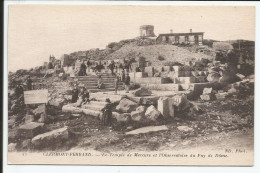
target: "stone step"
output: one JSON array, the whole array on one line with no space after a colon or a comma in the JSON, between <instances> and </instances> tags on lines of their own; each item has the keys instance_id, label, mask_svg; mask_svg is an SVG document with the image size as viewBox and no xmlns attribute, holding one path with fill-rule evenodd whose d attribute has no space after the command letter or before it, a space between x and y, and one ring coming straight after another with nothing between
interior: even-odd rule
<instances>
[{"instance_id":1,"label":"stone step","mask_svg":"<svg viewBox=\"0 0 260 173\"><path fill-rule=\"evenodd\" d=\"M100 92L113 91L116 89L112 88L106 88L104 89L89 89L90 92ZM118 90L124 90L124 88L118 88Z\"/></svg>"},{"instance_id":2,"label":"stone step","mask_svg":"<svg viewBox=\"0 0 260 173\"><path fill-rule=\"evenodd\" d=\"M97 83L81 82L79 83L86 86L97 86ZM103 86L108 87L115 87L113 83L103 83ZM123 84L118 84L118 86L123 86Z\"/></svg>"}]
</instances>

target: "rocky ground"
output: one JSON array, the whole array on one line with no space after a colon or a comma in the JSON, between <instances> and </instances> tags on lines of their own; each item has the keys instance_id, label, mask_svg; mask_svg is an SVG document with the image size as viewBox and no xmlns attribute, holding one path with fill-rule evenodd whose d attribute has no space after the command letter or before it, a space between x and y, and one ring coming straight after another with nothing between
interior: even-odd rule
<instances>
[{"instance_id":1,"label":"rocky ground","mask_svg":"<svg viewBox=\"0 0 260 173\"><path fill-rule=\"evenodd\" d=\"M24 112L17 110L9 110L10 114L8 123L9 129L9 151L22 151L26 150L30 151L55 150L76 150L85 149L101 151L119 151L144 150L149 151L171 149L182 149L196 147L221 147L227 144L233 147L237 145L241 145L249 149L253 149L254 106L254 87L253 83L241 82L237 85L235 92L233 87L232 93L222 99L217 99L209 101L205 101L198 99L189 103L192 106L186 111L180 111L176 113L174 118L158 118L157 120L143 123L134 123L133 121L123 122L119 122L114 118L111 127L104 126L97 117L87 116L82 113L67 113L61 112L61 105L55 103L60 103L65 104L69 103L69 95L66 89L70 89L70 83L57 78L43 80L46 85L50 80L55 81L50 85L50 105L48 105L48 120L41 129L41 133L51 132L48 137L44 136L39 138L48 139L45 145L37 145L37 139L25 137L19 135L19 127L24 124L25 119ZM153 126L147 132L128 135L127 132L144 127L148 127ZM166 128L157 132L148 132L156 126ZM39 110L36 106L31 107L36 116ZM234 85L231 85L223 91L231 92L230 89ZM57 90L62 86L64 90ZM56 132L57 129L62 131Z\"/></svg>"}]
</instances>

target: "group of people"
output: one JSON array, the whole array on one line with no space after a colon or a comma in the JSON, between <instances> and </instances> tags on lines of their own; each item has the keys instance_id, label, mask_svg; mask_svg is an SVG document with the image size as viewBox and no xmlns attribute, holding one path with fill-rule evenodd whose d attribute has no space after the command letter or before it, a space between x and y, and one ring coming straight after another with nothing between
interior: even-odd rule
<instances>
[{"instance_id":1,"label":"group of people","mask_svg":"<svg viewBox=\"0 0 260 173\"><path fill-rule=\"evenodd\" d=\"M89 67L90 69L92 64L89 59L86 61L83 60L81 64L80 65L80 69L78 73L79 76L86 76L86 71Z\"/></svg>"},{"instance_id":2,"label":"group of people","mask_svg":"<svg viewBox=\"0 0 260 173\"><path fill-rule=\"evenodd\" d=\"M76 107L77 105L79 108L82 104L89 103L90 101L90 96L89 91L85 88L87 87L82 87L81 90L79 89L78 88L76 84L75 84L73 89L72 92L72 98L71 102L73 103L77 103Z\"/></svg>"},{"instance_id":3,"label":"group of people","mask_svg":"<svg viewBox=\"0 0 260 173\"><path fill-rule=\"evenodd\" d=\"M89 59L87 60L81 60L80 68L78 72L78 75L81 76L85 76L87 75L86 72L87 69L91 69L95 72L101 72L102 69L109 69L111 71L112 75L115 75L115 71L124 70L128 72L130 71L128 70L132 70L132 66L131 68L132 61L130 60L123 60L123 63L115 63L115 62L113 59L109 64L108 61L106 61L102 62L101 60L97 63L92 63Z\"/></svg>"}]
</instances>

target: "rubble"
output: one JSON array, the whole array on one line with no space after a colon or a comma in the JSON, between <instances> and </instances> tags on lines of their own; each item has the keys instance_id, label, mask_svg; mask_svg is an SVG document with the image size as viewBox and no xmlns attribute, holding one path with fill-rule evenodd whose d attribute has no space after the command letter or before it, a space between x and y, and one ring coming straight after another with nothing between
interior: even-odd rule
<instances>
[{"instance_id":1,"label":"rubble","mask_svg":"<svg viewBox=\"0 0 260 173\"><path fill-rule=\"evenodd\" d=\"M144 127L137 129L127 132L126 131L126 135L136 135L150 133L152 132L165 131L169 130L167 126L163 125L161 126L150 126Z\"/></svg>"},{"instance_id":2,"label":"rubble","mask_svg":"<svg viewBox=\"0 0 260 173\"><path fill-rule=\"evenodd\" d=\"M25 118L25 123L29 123L34 121L35 120L34 115L26 115Z\"/></svg>"},{"instance_id":3,"label":"rubble","mask_svg":"<svg viewBox=\"0 0 260 173\"><path fill-rule=\"evenodd\" d=\"M41 133L42 126L44 125L43 123L31 122L32 123L28 123L23 125L18 128L18 135L22 137L29 138L31 138Z\"/></svg>"},{"instance_id":4,"label":"rubble","mask_svg":"<svg viewBox=\"0 0 260 173\"><path fill-rule=\"evenodd\" d=\"M17 150L16 147L17 147L17 143L10 143L8 146L8 152L12 152Z\"/></svg>"},{"instance_id":5,"label":"rubble","mask_svg":"<svg viewBox=\"0 0 260 173\"><path fill-rule=\"evenodd\" d=\"M144 117L146 109L144 106L140 106L136 108L136 110L131 112L131 119L134 121L140 121L144 119Z\"/></svg>"},{"instance_id":6,"label":"rubble","mask_svg":"<svg viewBox=\"0 0 260 173\"><path fill-rule=\"evenodd\" d=\"M212 73L208 74L207 79L208 81L213 83L214 82L219 82L219 80L221 76L218 72L213 72L215 71L211 72Z\"/></svg>"},{"instance_id":7,"label":"rubble","mask_svg":"<svg viewBox=\"0 0 260 173\"><path fill-rule=\"evenodd\" d=\"M200 98L205 101L209 101L215 98L212 96L214 96L213 89L211 88L204 88L203 93L204 94L200 95Z\"/></svg>"},{"instance_id":8,"label":"rubble","mask_svg":"<svg viewBox=\"0 0 260 173\"><path fill-rule=\"evenodd\" d=\"M118 123L119 122L128 122L130 119L130 114L128 113L124 113L112 112L112 117L116 119Z\"/></svg>"},{"instance_id":9,"label":"rubble","mask_svg":"<svg viewBox=\"0 0 260 173\"><path fill-rule=\"evenodd\" d=\"M246 77L244 75L237 73L236 76L241 80L242 80Z\"/></svg>"},{"instance_id":10,"label":"rubble","mask_svg":"<svg viewBox=\"0 0 260 173\"><path fill-rule=\"evenodd\" d=\"M177 111L179 112L187 110L189 107L190 109L190 103L188 99L187 100L187 96L183 95L177 95L173 97L172 96L174 106L175 106Z\"/></svg>"}]
</instances>

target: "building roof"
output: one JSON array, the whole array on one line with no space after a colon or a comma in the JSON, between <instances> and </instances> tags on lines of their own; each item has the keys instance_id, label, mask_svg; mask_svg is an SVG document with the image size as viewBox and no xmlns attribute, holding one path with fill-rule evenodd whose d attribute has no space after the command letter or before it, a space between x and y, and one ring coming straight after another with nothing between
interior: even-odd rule
<instances>
[{"instance_id":1,"label":"building roof","mask_svg":"<svg viewBox=\"0 0 260 173\"><path fill-rule=\"evenodd\" d=\"M171 33L159 34L159 36L157 37L164 36L175 36L188 35L197 35L204 34L204 32L189 32L187 33Z\"/></svg>"}]
</instances>

